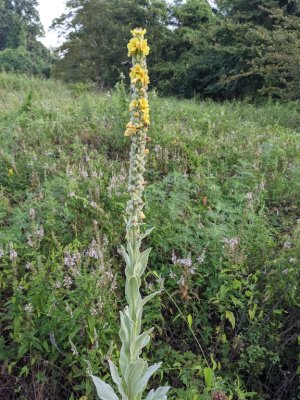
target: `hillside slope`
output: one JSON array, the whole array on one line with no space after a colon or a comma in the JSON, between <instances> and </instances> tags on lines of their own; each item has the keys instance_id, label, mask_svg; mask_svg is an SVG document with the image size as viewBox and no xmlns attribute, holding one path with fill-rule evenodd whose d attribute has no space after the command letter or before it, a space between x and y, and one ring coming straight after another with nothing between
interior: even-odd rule
<instances>
[{"instance_id":1,"label":"hillside slope","mask_svg":"<svg viewBox=\"0 0 300 400\"><path fill-rule=\"evenodd\" d=\"M299 310L300 214L300 105L296 103L258 106L244 103L213 103L159 98L152 92L150 99L152 118L150 152L147 165L146 209L147 225L156 227L149 239L152 250L145 291L150 292L157 287L164 287L160 297L148 306L144 321L155 325L154 343L149 352L149 359L164 362L163 374L155 378L173 386L170 399L211 399L225 392L231 399L297 399ZM129 143L123 134L128 115L128 97L122 84L113 93L99 93L81 84L65 86L58 82L0 73L0 257L0 363L0 399L78 399L85 394L92 400L93 387L85 372L92 370L99 375L105 375L108 357L114 358L118 339L118 312L122 304L124 266L117 249L124 240L124 211L127 198L126 189ZM207 363L216 370L212 388L203 373Z\"/></svg>"}]
</instances>

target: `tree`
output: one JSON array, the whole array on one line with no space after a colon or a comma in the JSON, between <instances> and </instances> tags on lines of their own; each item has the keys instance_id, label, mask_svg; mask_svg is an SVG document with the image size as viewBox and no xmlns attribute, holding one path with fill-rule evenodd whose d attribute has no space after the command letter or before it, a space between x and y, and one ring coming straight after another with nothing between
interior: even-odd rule
<instances>
[{"instance_id":1,"label":"tree","mask_svg":"<svg viewBox=\"0 0 300 400\"><path fill-rule=\"evenodd\" d=\"M30 43L43 33L42 26L40 22L39 15L36 8L38 4L36 0L0 0L0 50L4 50L6 48L16 48L20 46L30 46Z\"/></svg>"},{"instance_id":2,"label":"tree","mask_svg":"<svg viewBox=\"0 0 300 400\"><path fill-rule=\"evenodd\" d=\"M50 73L50 65L52 57L49 51L38 41L38 37L43 33L43 29L41 25L37 8L38 4L36 0L0 0L0 68L9 71L49 75Z\"/></svg>"},{"instance_id":3,"label":"tree","mask_svg":"<svg viewBox=\"0 0 300 400\"><path fill-rule=\"evenodd\" d=\"M106 87L112 87L119 78L121 72L127 73L128 67L125 62L127 58L126 45L132 28L143 25L147 30L147 35L153 49L149 58L149 63L155 63L161 53L160 43L168 32L166 27L168 7L164 0L72 0L67 2L68 13L55 20L53 26L68 34L67 39L59 50L64 55L57 63L55 69L55 75L70 80L94 80Z\"/></svg>"},{"instance_id":4,"label":"tree","mask_svg":"<svg viewBox=\"0 0 300 400\"><path fill-rule=\"evenodd\" d=\"M169 35L167 44L168 52L152 67L153 73L156 78L155 84L159 91L164 94L170 95L174 94L189 97L193 96L199 89L198 84L204 77L199 68L201 62L202 50L207 45L208 33L215 22L216 18L211 8L206 0L187 0L186 2L180 1L175 2L170 11L170 23L172 30Z\"/></svg>"},{"instance_id":5,"label":"tree","mask_svg":"<svg viewBox=\"0 0 300 400\"><path fill-rule=\"evenodd\" d=\"M298 1L294 0L254 0L250 2L245 0L219 0L218 4L220 12L219 23L215 25L211 33L211 39L202 53L202 62L200 68L205 73L206 81L201 81L202 87L202 93L218 98L247 97L254 98L260 95L286 99L294 99L299 98L299 67L300 25Z\"/></svg>"}]
</instances>

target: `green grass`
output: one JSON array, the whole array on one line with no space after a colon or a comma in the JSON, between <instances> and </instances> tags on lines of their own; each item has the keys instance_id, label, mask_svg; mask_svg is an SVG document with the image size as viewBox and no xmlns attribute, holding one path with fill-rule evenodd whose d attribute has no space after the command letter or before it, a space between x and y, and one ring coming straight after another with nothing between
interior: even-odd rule
<instances>
[{"instance_id":1,"label":"green grass","mask_svg":"<svg viewBox=\"0 0 300 400\"><path fill-rule=\"evenodd\" d=\"M145 290L150 291L164 282L165 291L145 311L145 324L155 325L154 341L148 352L149 361L164 361L162 373L154 379L173 386L170 399L210 399L214 391L222 390L232 399L297 399L297 364L297 308L299 303L300 219L300 103L254 105L236 102L220 103L176 100L172 98L159 98L152 92L150 99L152 116L150 152L147 164L146 210L147 225L156 227L149 239L152 252ZM118 311L122 306L124 266L117 249L124 241L124 210L127 199L126 186L129 144L123 133L128 116L128 97L121 85L113 93L100 93L83 84L68 86L58 82L0 73L0 212L1 222L0 241L3 251L0 267L0 359L3 366L0 378L0 397L11 399L79 399L84 394L93 399L93 388L86 371L105 376L107 369L106 357L115 358L118 340ZM216 370L212 389L204 377L204 369L208 364ZM179 261L172 263L172 252Z\"/></svg>"}]
</instances>

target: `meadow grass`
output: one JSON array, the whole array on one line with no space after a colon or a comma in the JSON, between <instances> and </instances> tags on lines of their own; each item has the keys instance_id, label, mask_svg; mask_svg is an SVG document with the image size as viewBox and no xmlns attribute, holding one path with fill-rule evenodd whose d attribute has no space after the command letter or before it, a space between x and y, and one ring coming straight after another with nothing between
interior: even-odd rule
<instances>
[{"instance_id":1,"label":"meadow grass","mask_svg":"<svg viewBox=\"0 0 300 400\"><path fill-rule=\"evenodd\" d=\"M149 270L145 279L145 295L164 287L159 298L146 307L145 326L156 326L149 358L154 362L164 360L161 373L156 376L157 383L173 386L170 399L210 399L216 393L225 393L233 399L297 399L297 308L299 303L300 217L299 213L300 171L300 105L296 102L283 104L271 102L261 105L233 102L218 103L161 98L153 91L149 97L152 119L146 175L148 185L145 191L147 224L156 228L146 242L152 249ZM107 358L118 359L118 311L123 305L124 264L118 250L123 240L124 213L128 196L126 192L129 144L124 136L129 98L122 83L112 92L100 93L90 85L79 84L68 86L59 82L2 73L0 79L0 158L1 167L0 210L1 221L0 242L1 265L0 270L0 358L2 365L0 380L0 397L10 399L77 399L85 395L92 400L93 388L86 373L92 372L108 377ZM208 364L215 371L213 386L203 373Z\"/></svg>"}]
</instances>

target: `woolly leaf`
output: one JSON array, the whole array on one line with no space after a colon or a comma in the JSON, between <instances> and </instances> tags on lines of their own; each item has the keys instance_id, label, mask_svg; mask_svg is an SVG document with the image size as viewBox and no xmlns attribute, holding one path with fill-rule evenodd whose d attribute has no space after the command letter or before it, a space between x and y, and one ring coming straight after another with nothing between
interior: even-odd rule
<instances>
[{"instance_id":1,"label":"woolly leaf","mask_svg":"<svg viewBox=\"0 0 300 400\"><path fill-rule=\"evenodd\" d=\"M136 388L136 393L142 393L146 387L150 378L160 367L162 363L160 362L149 367L147 371L145 373L140 380Z\"/></svg>"},{"instance_id":2,"label":"woolly leaf","mask_svg":"<svg viewBox=\"0 0 300 400\"><path fill-rule=\"evenodd\" d=\"M112 387L99 378L95 376L92 375L92 377L94 384L96 388L97 394L100 400L119 400Z\"/></svg>"},{"instance_id":3,"label":"woolly leaf","mask_svg":"<svg viewBox=\"0 0 300 400\"><path fill-rule=\"evenodd\" d=\"M145 271L145 270L147 267L149 255L151 251L151 247L140 254L138 261L135 267L135 272L138 276L142 276Z\"/></svg>"},{"instance_id":4,"label":"woolly leaf","mask_svg":"<svg viewBox=\"0 0 300 400\"><path fill-rule=\"evenodd\" d=\"M126 292L126 297L127 301L130 306L130 312L131 318L133 318L137 315L137 311L140 305L141 305L142 299L139 290L139 283L136 277L134 276L129 279Z\"/></svg>"},{"instance_id":5,"label":"woolly leaf","mask_svg":"<svg viewBox=\"0 0 300 400\"><path fill-rule=\"evenodd\" d=\"M167 396L166 395L170 388L171 387L159 387L159 388L154 391L155 390L151 390L147 396L145 400L167 400Z\"/></svg>"},{"instance_id":6,"label":"woolly leaf","mask_svg":"<svg viewBox=\"0 0 300 400\"><path fill-rule=\"evenodd\" d=\"M145 306L146 303L157 295L161 293L161 291L156 291L158 292L153 292L153 293L147 296L142 299L142 306Z\"/></svg>"},{"instance_id":7,"label":"woolly leaf","mask_svg":"<svg viewBox=\"0 0 300 400\"><path fill-rule=\"evenodd\" d=\"M143 348L148 344L150 340L150 336L149 335L153 330L155 328L151 328L146 332L143 333L136 338L133 342L131 346L131 352L134 358L139 356Z\"/></svg>"},{"instance_id":8,"label":"woolly leaf","mask_svg":"<svg viewBox=\"0 0 300 400\"><path fill-rule=\"evenodd\" d=\"M110 368L111 376L115 384L117 385L119 392L122 396L122 400L128 400L128 398L124 391L123 385L122 384L122 380L120 376L117 368L111 360L109 360L109 364Z\"/></svg>"},{"instance_id":9,"label":"woolly leaf","mask_svg":"<svg viewBox=\"0 0 300 400\"><path fill-rule=\"evenodd\" d=\"M127 369L124 376L124 380L126 381L128 389L128 393L129 397L135 399L139 392L139 382L141 382L143 375L147 370L148 366L147 362L143 361L142 359L138 359L137 361L130 364Z\"/></svg>"}]
</instances>

